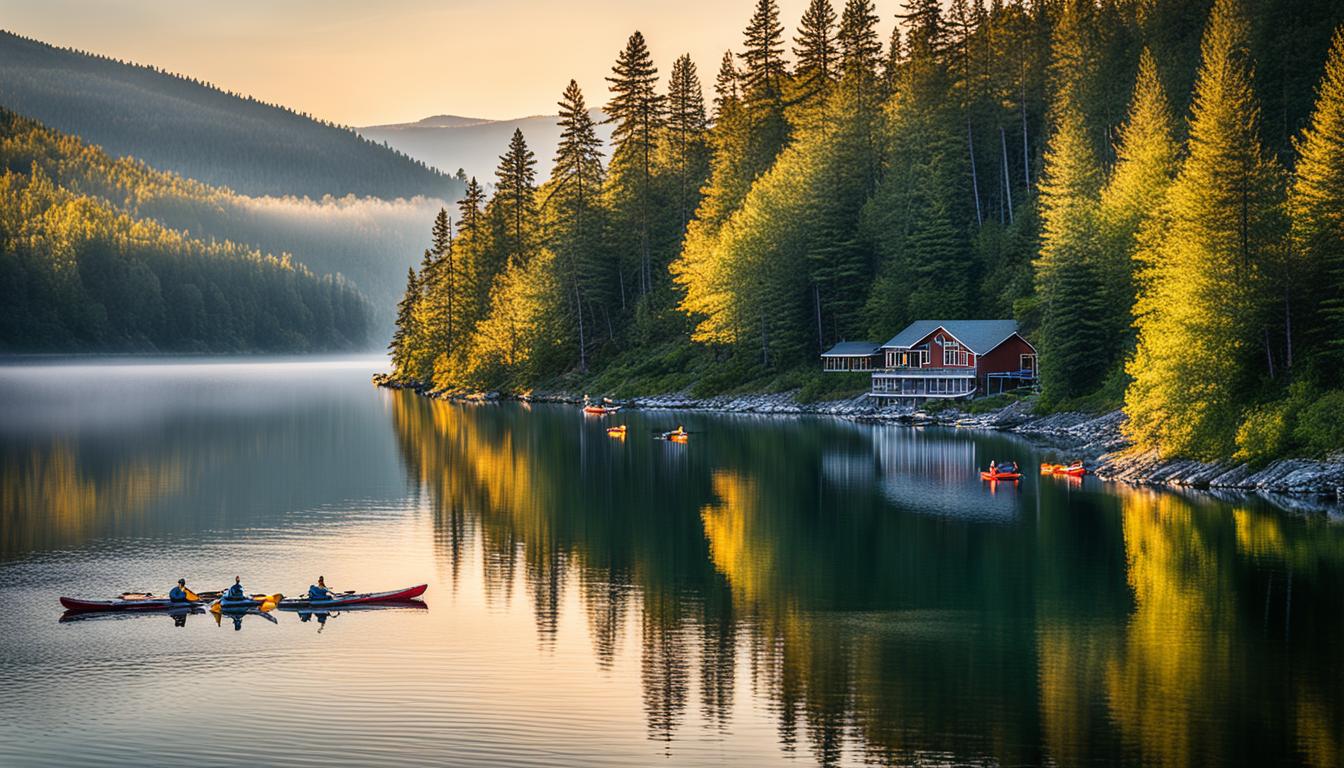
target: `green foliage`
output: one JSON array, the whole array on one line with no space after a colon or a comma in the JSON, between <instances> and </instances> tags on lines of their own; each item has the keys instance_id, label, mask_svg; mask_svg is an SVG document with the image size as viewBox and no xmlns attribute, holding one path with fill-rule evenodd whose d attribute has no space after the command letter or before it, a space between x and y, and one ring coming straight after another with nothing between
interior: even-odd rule
<instances>
[{"instance_id":1,"label":"green foliage","mask_svg":"<svg viewBox=\"0 0 1344 768\"><path fill-rule=\"evenodd\" d=\"M0 347L7 351L301 351L347 349L367 343L371 313L365 299L342 279L316 276L284 255L277 258L229 241L202 241L148 219L132 217L100 198L63 186L35 162L24 173L13 170L10 154L14 145L54 145L52 135L36 123L0 111L4 129L0 149L5 169L0 175ZM62 160L68 165L82 156L102 157L100 153L76 153Z\"/></svg>"},{"instance_id":2,"label":"green foliage","mask_svg":"<svg viewBox=\"0 0 1344 768\"><path fill-rule=\"evenodd\" d=\"M1337 389L1321 394L1300 410L1293 431L1294 442L1308 455L1323 456L1340 453L1344 448L1344 390Z\"/></svg>"}]
</instances>

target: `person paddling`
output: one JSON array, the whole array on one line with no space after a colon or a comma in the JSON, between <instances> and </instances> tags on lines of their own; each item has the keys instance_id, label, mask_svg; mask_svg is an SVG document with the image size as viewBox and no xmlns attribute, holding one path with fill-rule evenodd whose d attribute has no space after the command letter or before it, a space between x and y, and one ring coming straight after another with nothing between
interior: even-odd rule
<instances>
[{"instance_id":1,"label":"person paddling","mask_svg":"<svg viewBox=\"0 0 1344 768\"><path fill-rule=\"evenodd\" d=\"M308 594L309 601L318 600L330 600L333 596L332 592L325 584L323 576L319 576L316 584L309 587Z\"/></svg>"},{"instance_id":2,"label":"person paddling","mask_svg":"<svg viewBox=\"0 0 1344 768\"><path fill-rule=\"evenodd\" d=\"M196 594L186 587L186 583L184 578L180 578L175 586L169 592L169 598L171 602L176 603L195 601L200 600Z\"/></svg>"},{"instance_id":3,"label":"person paddling","mask_svg":"<svg viewBox=\"0 0 1344 768\"><path fill-rule=\"evenodd\" d=\"M241 585L241 581L240 576L236 576L234 584L229 587L224 593L224 597L231 600L240 600L246 597L245 591Z\"/></svg>"}]
</instances>

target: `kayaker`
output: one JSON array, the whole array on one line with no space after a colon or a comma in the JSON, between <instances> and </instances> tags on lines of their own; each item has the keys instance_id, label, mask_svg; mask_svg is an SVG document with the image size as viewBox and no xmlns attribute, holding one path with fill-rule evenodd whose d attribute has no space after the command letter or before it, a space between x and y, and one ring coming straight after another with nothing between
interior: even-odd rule
<instances>
[{"instance_id":1,"label":"kayaker","mask_svg":"<svg viewBox=\"0 0 1344 768\"><path fill-rule=\"evenodd\" d=\"M236 600L245 598L246 594L241 584L240 576L236 576L234 584L229 587L224 594L225 598Z\"/></svg>"},{"instance_id":2,"label":"kayaker","mask_svg":"<svg viewBox=\"0 0 1344 768\"><path fill-rule=\"evenodd\" d=\"M990 460L989 467L988 471L991 476L997 474L997 462L994 460Z\"/></svg>"},{"instance_id":3,"label":"kayaker","mask_svg":"<svg viewBox=\"0 0 1344 768\"><path fill-rule=\"evenodd\" d=\"M1020 472L1018 463L1015 460L1011 462L1012 466L1012 473L1018 474Z\"/></svg>"},{"instance_id":4,"label":"kayaker","mask_svg":"<svg viewBox=\"0 0 1344 768\"><path fill-rule=\"evenodd\" d=\"M308 594L309 600L328 600L332 598L332 592L325 584L323 576L319 576L316 584L309 587Z\"/></svg>"},{"instance_id":5,"label":"kayaker","mask_svg":"<svg viewBox=\"0 0 1344 768\"><path fill-rule=\"evenodd\" d=\"M169 598L171 602L178 603L187 602L192 600L196 597L186 587L186 583L184 578L180 578L177 583L169 592Z\"/></svg>"}]
</instances>

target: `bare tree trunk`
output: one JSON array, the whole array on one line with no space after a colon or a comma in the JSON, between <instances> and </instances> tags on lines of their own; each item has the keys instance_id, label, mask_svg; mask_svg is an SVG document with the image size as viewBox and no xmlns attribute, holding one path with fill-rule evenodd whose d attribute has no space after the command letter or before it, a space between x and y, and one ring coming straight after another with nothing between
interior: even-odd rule
<instances>
[{"instance_id":1,"label":"bare tree trunk","mask_svg":"<svg viewBox=\"0 0 1344 768\"><path fill-rule=\"evenodd\" d=\"M968 114L967 119L968 145L973 187L973 192L977 221L977 226L983 226L983 221L981 207L981 203L978 190L978 180L974 152L973 140L970 119Z\"/></svg>"},{"instance_id":2,"label":"bare tree trunk","mask_svg":"<svg viewBox=\"0 0 1344 768\"><path fill-rule=\"evenodd\" d=\"M819 352L824 352L824 338L822 316L819 293L819 287L814 283L813 285L814 305L816 316L818 339L818 346Z\"/></svg>"},{"instance_id":3,"label":"bare tree trunk","mask_svg":"<svg viewBox=\"0 0 1344 768\"><path fill-rule=\"evenodd\" d=\"M1271 380L1276 378L1274 362L1268 326L1264 330L1264 341L1267 358L1268 370L1269 376Z\"/></svg>"},{"instance_id":4,"label":"bare tree trunk","mask_svg":"<svg viewBox=\"0 0 1344 768\"><path fill-rule=\"evenodd\" d=\"M1011 184L1009 170L1009 164L1006 143L1006 130L1000 125L1001 144L1003 163L1003 175L1004 187L1007 199L1008 220L1010 224L1013 223L1013 205L1011 193Z\"/></svg>"},{"instance_id":5,"label":"bare tree trunk","mask_svg":"<svg viewBox=\"0 0 1344 768\"><path fill-rule=\"evenodd\" d=\"M1024 56L1021 77L1020 110L1022 126L1022 152L1025 188L1029 194L1031 188L1031 180L1029 166L1029 149L1025 83L1026 83L1026 64Z\"/></svg>"},{"instance_id":6,"label":"bare tree trunk","mask_svg":"<svg viewBox=\"0 0 1344 768\"><path fill-rule=\"evenodd\" d=\"M580 291L576 279L575 283L576 315L578 323L578 328L580 360L580 372L587 372L586 355L586 348L584 334L583 310Z\"/></svg>"}]
</instances>

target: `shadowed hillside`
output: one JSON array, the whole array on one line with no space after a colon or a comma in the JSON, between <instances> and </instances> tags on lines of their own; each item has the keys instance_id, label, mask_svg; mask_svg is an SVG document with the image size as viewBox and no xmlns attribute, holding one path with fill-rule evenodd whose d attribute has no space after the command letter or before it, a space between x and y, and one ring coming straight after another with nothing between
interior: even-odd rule
<instances>
[{"instance_id":1,"label":"shadowed hillside","mask_svg":"<svg viewBox=\"0 0 1344 768\"><path fill-rule=\"evenodd\" d=\"M75 134L115 155L134 155L156 167L248 194L321 196L350 194L391 198L424 195L451 199L461 191L461 184L396 151L364 139L347 128L216 88L210 84L156 69L56 47L0 31L0 105L39 120L50 127Z\"/></svg>"}]
</instances>

